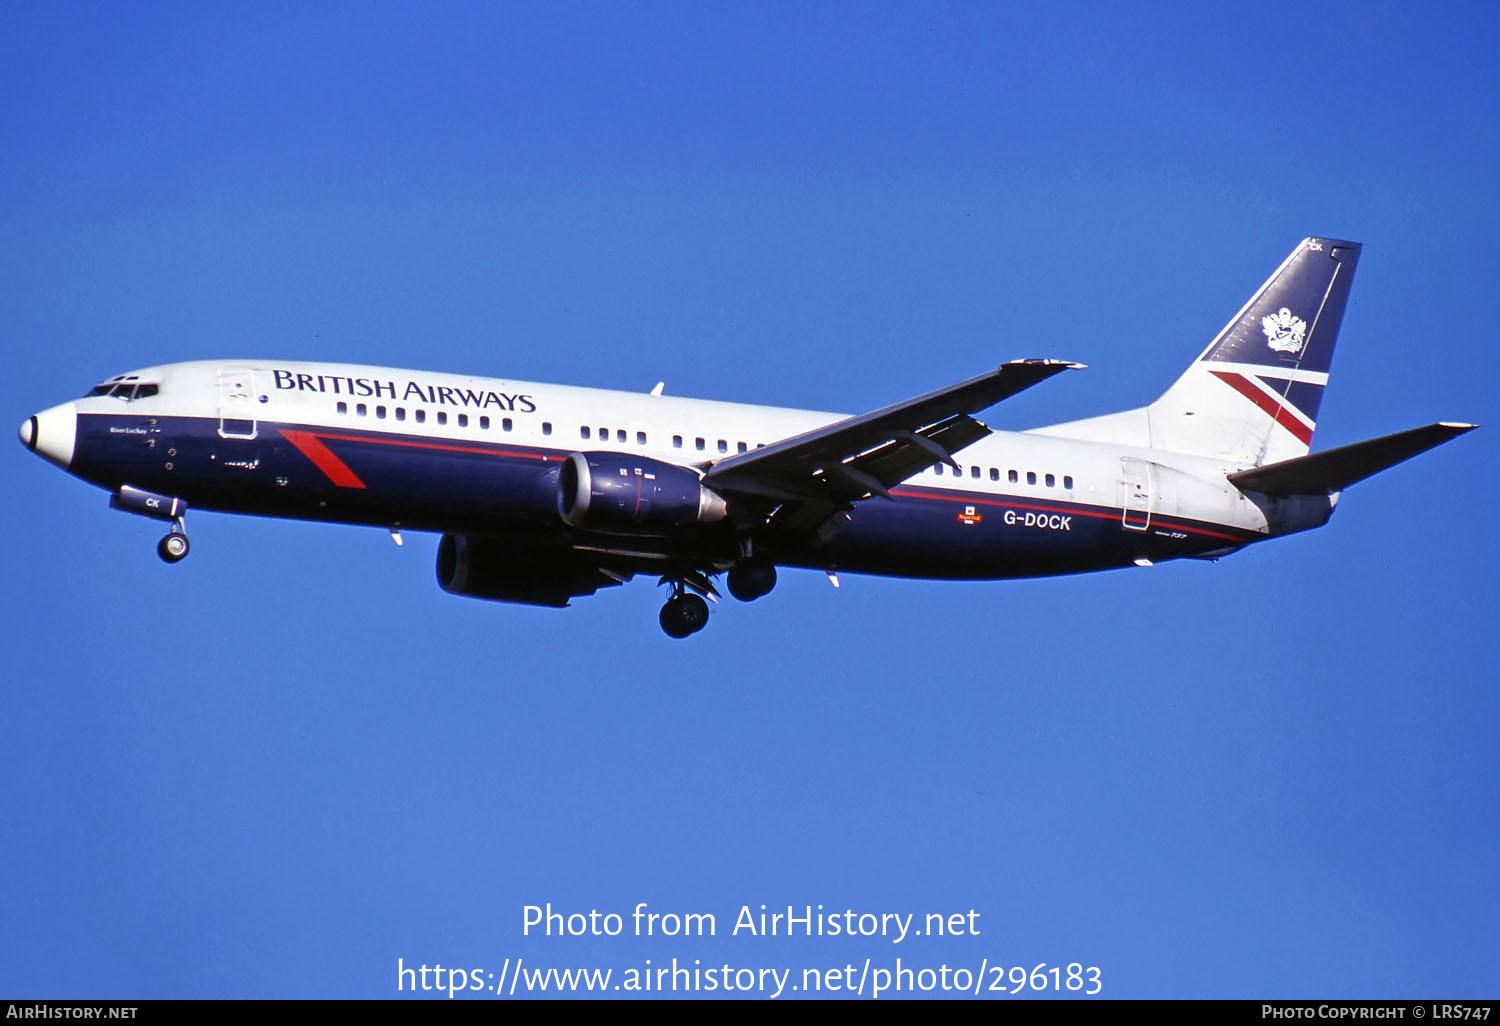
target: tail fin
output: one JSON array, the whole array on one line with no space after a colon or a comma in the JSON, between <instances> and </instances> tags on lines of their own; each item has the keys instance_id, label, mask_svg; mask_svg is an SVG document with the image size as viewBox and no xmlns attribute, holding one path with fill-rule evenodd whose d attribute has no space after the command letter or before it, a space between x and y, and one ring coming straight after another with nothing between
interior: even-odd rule
<instances>
[{"instance_id":1,"label":"tail fin","mask_svg":"<svg viewBox=\"0 0 1500 1026\"><path fill-rule=\"evenodd\" d=\"M1165 449L1218 458L1243 469L1307 455L1323 390L1327 382L1335 344L1361 248L1358 243L1310 237L1300 243L1190 367L1159 399L1145 408L1039 429L1036 433Z\"/></svg>"},{"instance_id":2,"label":"tail fin","mask_svg":"<svg viewBox=\"0 0 1500 1026\"><path fill-rule=\"evenodd\" d=\"M1147 409L1152 446L1223 458L1240 466L1258 466L1307 455L1361 246L1357 243L1309 237L1295 249L1174 385Z\"/></svg>"}]
</instances>

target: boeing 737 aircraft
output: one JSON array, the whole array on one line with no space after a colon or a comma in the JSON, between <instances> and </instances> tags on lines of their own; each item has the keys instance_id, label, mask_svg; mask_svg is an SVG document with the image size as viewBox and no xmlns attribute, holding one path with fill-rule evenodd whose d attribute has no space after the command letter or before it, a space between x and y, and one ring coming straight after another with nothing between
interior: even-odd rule
<instances>
[{"instance_id":1,"label":"boeing 737 aircraft","mask_svg":"<svg viewBox=\"0 0 1500 1026\"><path fill-rule=\"evenodd\" d=\"M1361 246L1311 237L1302 241L1179 379L1155 403L1123 412L1016 433L992 431L974 415L1077 364L1047 359L1017 360L968 380L855 417L718 402L610 391L361 366L284 361L230 360L168 364L113 377L76 399L30 417L19 428L23 444L60 467L111 492L111 506L171 523L157 551L170 564L189 553L183 517L188 507L353 524L438 533L437 578L451 594L555 607L646 573L671 586L659 623L671 637L686 637L705 626L720 573L734 597L748 602L773 590L779 566L912 578L997 579L1094 571L1179 558L1218 559L1251 543L1324 525L1346 487L1465 432L1474 425L1439 423L1309 456L1316 418Z\"/></svg>"}]
</instances>

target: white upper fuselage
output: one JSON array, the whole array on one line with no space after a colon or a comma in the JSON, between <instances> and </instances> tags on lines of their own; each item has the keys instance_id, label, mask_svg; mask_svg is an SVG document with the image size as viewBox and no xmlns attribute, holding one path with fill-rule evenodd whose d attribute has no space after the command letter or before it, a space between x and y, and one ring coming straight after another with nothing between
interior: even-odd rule
<instances>
[{"instance_id":1,"label":"white upper fuselage","mask_svg":"<svg viewBox=\"0 0 1500 1026\"><path fill-rule=\"evenodd\" d=\"M725 457L844 419L842 414L362 365L294 361L226 360L176 363L134 371L128 376L160 385L156 395L127 403L106 395L74 401L79 414L130 412L174 417L221 418L486 443L510 443L558 450L633 452L666 462L705 468ZM1260 533L1268 532L1265 514L1225 481L1225 474L1241 468L1213 459L1155 449L1076 440L1029 432L995 432L955 454L960 474L938 463L903 482L934 491L1083 502L1103 506L1123 506L1122 459L1149 465L1150 513L1183 516ZM227 377L248 370L247 394L237 395Z\"/></svg>"}]
</instances>

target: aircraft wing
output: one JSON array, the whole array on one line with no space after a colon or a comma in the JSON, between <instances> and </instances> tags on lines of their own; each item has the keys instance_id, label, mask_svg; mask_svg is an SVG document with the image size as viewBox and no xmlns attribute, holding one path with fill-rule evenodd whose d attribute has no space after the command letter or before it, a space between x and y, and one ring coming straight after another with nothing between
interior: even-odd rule
<instances>
[{"instance_id":1,"label":"aircraft wing","mask_svg":"<svg viewBox=\"0 0 1500 1026\"><path fill-rule=\"evenodd\" d=\"M1008 362L991 372L867 413L842 420L715 463L705 476L703 484L721 493L747 495L784 503L806 501L817 508L834 509L873 495L890 498L889 489L938 461L953 464L952 455L991 432L971 415L1067 369L1083 366L1065 361L1033 359Z\"/></svg>"}]
</instances>

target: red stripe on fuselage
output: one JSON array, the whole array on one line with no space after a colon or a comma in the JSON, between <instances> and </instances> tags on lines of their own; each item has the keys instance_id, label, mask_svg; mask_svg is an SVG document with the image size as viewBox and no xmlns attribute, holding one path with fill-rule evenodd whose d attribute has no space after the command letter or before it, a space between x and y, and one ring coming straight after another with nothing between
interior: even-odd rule
<instances>
[{"instance_id":1,"label":"red stripe on fuselage","mask_svg":"<svg viewBox=\"0 0 1500 1026\"><path fill-rule=\"evenodd\" d=\"M1258 407L1272 417L1273 421L1286 429L1305 445L1311 445L1312 429L1295 418L1287 408L1258 388L1242 375L1224 371L1210 371L1215 376L1222 380L1251 401Z\"/></svg>"},{"instance_id":2,"label":"red stripe on fuselage","mask_svg":"<svg viewBox=\"0 0 1500 1026\"><path fill-rule=\"evenodd\" d=\"M478 454L488 456L529 458L545 462L562 461L565 457L543 453L459 445L367 435L352 435L307 431L283 430L282 434L319 467L338 486L361 488L366 487L348 466L323 445L321 440L376 444ZM1117 520L1121 514L1111 511L1086 508L1079 505L1044 504L986 497L970 494L953 495L931 490L915 491L897 487L890 494L916 499L950 502L962 505L984 505L1071 515L1104 520ZM1252 540L1244 535L1233 535L1207 529L1196 524L1152 513L1152 521L1175 530L1240 543ZM643 483L638 480L637 513Z\"/></svg>"},{"instance_id":3,"label":"red stripe on fuselage","mask_svg":"<svg viewBox=\"0 0 1500 1026\"><path fill-rule=\"evenodd\" d=\"M893 489L891 495L951 502L958 505L984 505L1071 515L1082 517L1114 521L1122 518L1123 512L1083 508L1075 505L1028 503L1003 499L985 498L969 494L954 496L929 491L917 492L905 489ZM1190 522L1151 513L1151 523L1189 533L1241 543L1251 540L1243 535L1233 535L1207 529Z\"/></svg>"},{"instance_id":4,"label":"red stripe on fuselage","mask_svg":"<svg viewBox=\"0 0 1500 1026\"><path fill-rule=\"evenodd\" d=\"M354 472L323 444L319 437L311 432L282 429L281 434L328 477L333 484L342 487L361 489L367 487Z\"/></svg>"},{"instance_id":5,"label":"red stripe on fuselage","mask_svg":"<svg viewBox=\"0 0 1500 1026\"><path fill-rule=\"evenodd\" d=\"M551 460L562 461L564 457L531 452L467 446L403 439L390 438L373 435L347 435L319 432L317 437L337 441L364 442L386 445L471 453L494 456L503 456L538 459L544 462Z\"/></svg>"},{"instance_id":6,"label":"red stripe on fuselage","mask_svg":"<svg viewBox=\"0 0 1500 1026\"><path fill-rule=\"evenodd\" d=\"M281 433L289 442L312 461L336 486L362 489L366 487L353 470L323 444L323 440L362 443L468 453L499 457L535 458L543 462L563 459L537 453L381 437L372 435L350 435L322 432L283 429Z\"/></svg>"}]
</instances>

